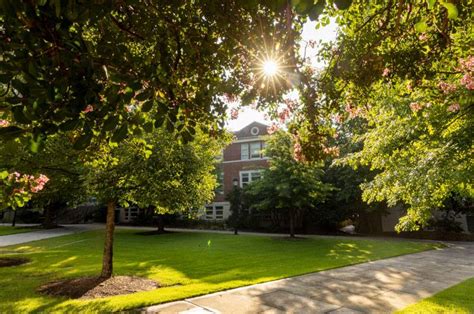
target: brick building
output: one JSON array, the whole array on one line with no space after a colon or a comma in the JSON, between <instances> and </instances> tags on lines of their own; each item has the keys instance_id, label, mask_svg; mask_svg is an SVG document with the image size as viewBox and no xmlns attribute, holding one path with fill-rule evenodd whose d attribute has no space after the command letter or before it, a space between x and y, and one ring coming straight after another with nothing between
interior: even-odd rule
<instances>
[{"instance_id":1,"label":"brick building","mask_svg":"<svg viewBox=\"0 0 474 314\"><path fill-rule=\"evenodd\" d=\"M260 178L262 170L268 167L268 158L264 156L263 151L265 147L266 136L268 135L267 129L267 125L257 122L253 122L238 131L234 132L234 141L224 149L223 153L222 160L218 167L217 172L219 183L215 196L214 201L206 206L205 213L201 218L205 220L226 220L230 215L230 205L226 198L226 194L230 192L235 184L242 187L251 182Z\"/></svg>"}]
</instances>

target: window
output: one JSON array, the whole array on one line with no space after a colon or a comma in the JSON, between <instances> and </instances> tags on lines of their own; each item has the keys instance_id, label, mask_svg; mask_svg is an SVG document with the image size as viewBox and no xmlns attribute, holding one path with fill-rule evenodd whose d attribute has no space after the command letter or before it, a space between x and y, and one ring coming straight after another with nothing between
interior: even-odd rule
<instances>
[{"instance_id":1,"label":"window","mask_svg":"<svg viewBox=\"0 0 474 314\"><path fill-rule=\"evenodd\" d=\"M241 160L256 159L260 159L264 157L262 151L265 147L265 142L261 141L257 141L259 142L242 143L241 146Z\"/></svg>"},{"instance_id":2,"label":"window","mask_svg":"<svg viewBox=\"0 0 474 314\"><path fill-rule=\"evenodd\" d=\"M252 170L250 171L241 171L240 174L240 186L243 187L250 183L250 182L255 181L261 178L261 171L263 170Z\"/></svg>"},{"instance_id":3,"label":"window","mask_svg":"<svg viewBox=\"0 0 474 314\"><path fill-rule=\"evenodd\" d=\"M218 171L217 174L217 186L215 191L216 193L221 195L224 194L224 172L222 171Z\"/></svg>"},{"instance_id":4,"label":"window","mask_svg":"<svg viewBox=\"0 0 474 314\"><path fill-rule=\"evenodd\" d=\"M223 220L224 218L224 205L209 204L211 205L205 205L205 219L208 220Z\"/></svg>"},{"instance_id":5,"label":"window","mask_svg":"<svg viewBox=\"0 0 474 314\"><path fill-rule=\"evenodd\" d=\"M241 173L241 187L245 186L246 185L250 182L250 173Z\"/></svg>"},{"instance_id":6,"label":"window","mask_svg":"<svg viewBox=\"0 0 474 314\"><path fill-rule=\"evenodd\" d=\"M258 135L259 133L259 128L257 127L252 127L250 131L250 133L254 136Z\"/></svg>"},{"instance_id":7,"label":"window","mask_svg":"<svg viewBox=\"0 0 474 314\"><path fill-rule=\"evenodd\" d=\"M261 158L261 144L260 142L256 142L254 143L250 143L250 159L254 159Z\"/></svg>"},{"instance_id":8,"label":"window","mask_svg":"<svg viewBox=\"0 0 474 314\"><path fill-rule=\"evenodd\" d=\"M206 213L205 218L211 220L214 218L213 215L213 207L212 205L208 205L207 207L206 205Z\"/></svg>"},{"instance_id":9,"label":"window","mask_svg":"<svg viewBox=\"0 0 474 314\"><path fill-rule=\"evenodd\" d=\"M138 217L139 213L139 209L134 207L127 207L129 208L124 208L124 218L126 221L130 221L135 219Z\"/></svg>"},{"instance_id":10,"label":"window","mask_svg":"<svg viewBox=\"0 0 474 314\"><path fill-rule=\"evenodd\" d=\"M261 178L261 174L259 170L258 172L251 172L250 175L251 181L250 179L251 183L253 181L255 181Z\"/></svg>"},{"instance_id":11,"label":"window","mask_svg":"<svg viewBox=\"0 0 474 314\"><path fill-rule=\"evenodd\" d=\"M249 159L249 147L248 143L244 143L242 144L241 145L241 160L245 160Z\"/></svg>"},{"instance_id":12,"label":"window","mask_svg":"<svg viewBox=\"0 0 474 314\"><path fill-rule=\"evenodd\" d=\"M224 210L223 206L215 206L215 219L218 220L224 219L223 218L223 208Z\"/></svg>"}]
</instances>

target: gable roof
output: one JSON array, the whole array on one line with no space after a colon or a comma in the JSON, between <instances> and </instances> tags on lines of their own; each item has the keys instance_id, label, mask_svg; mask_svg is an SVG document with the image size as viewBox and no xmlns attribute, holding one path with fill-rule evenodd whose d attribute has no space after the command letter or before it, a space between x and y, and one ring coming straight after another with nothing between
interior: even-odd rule
<instances>
[{"instance_id":1,"label":"gable roof","mask_svg":"<svg viewBox=\"0 0 474 314\"><path fill-rule=\"evenodd\" d=\"M241 129L233 133L239 139L257 137L265 135L268 135L268 130L267 132L268 125L255 121L254 121ZM257 128L258 132L255 132Z\"/></svg>"}]
</instances>

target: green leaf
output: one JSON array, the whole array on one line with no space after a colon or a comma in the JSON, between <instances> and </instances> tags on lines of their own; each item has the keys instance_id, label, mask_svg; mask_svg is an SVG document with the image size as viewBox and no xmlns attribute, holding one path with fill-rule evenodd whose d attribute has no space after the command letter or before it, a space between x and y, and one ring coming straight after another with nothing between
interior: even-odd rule
<instances>
[{"instance_id":1,"label":"green leaf","mask_svg":"<svg viewBox=\"0 0 474 314\"><path fill-rule=\"evenodd\" d=\"M428 9L432 9L433 8L435 3L436 3L436 0L427 0Z\"/></svg>"},{"instance_id":2,"label":"green leaf","mask_svg":"<svg viewBox=\"0 0 474 314\"><path fill-rule=\"evenodd\" d=\"M26 117L23 111L23 107L21 106L16 106L12 108L13 116L16 122L23 124L28 124L32 121Z\"/></svg>"},{"instance_id":3,"label":"green leaf","mask_svg":"<svg viewBox=\"0 0 474 314\"><path fill-rule=\"evenodd\" d=\"M166 125L166 127L167 131L171 133L174 132L175 128L174 123L170 120L168 118Z\"/></svg>"},{"instance_id":4,"label":"green leaf","mask_svg":"<svg viewBox=\"0 0 474 314\"><path fill-rule=\"evenodd\" d=\"M56 17L60 17L61 11L61 1L59 0L55 0L54 2Z\"/></svg>"},{"instance_id":5,"label":"green leaf","mask_svg":"<svg viewBox=\"0 0 474 314\"><path fill-rule=\"evenodd\" d=\"M117 143L121 141L127 137L128 133L128 124L123 124L113 135L111 139L112 142L116 142Z\"/></svg>"},{"instance_id":6,"label":"green leaf","mask_svg":"<svg viewBox=\"0 0 474 314\"><path fill-rule=\"evenodd\" d=\"M79 124L79 120L75 119L72 119L68 120L59 125L59 129L62 131L70 131L76 129Z\"/></svg>"},{"instance_id":7,"label":"green leaf","mask_svg":"<svg viewBox=\"0 0 474 314\"><path fill-rule=\"evenodd\" d=\"M427 30L428 26L425 20L423 20L415 24L415 31L421 33L425 32Z\"/></svg>"},{"instance_id":8,"label":"green leaf","mask_svg":"<svg viewBox=\"0 0 474 314\"><path fill-rule=\"evenodd\" d=\"M102 129L105 131L110 131L115 129L119 121L119 117L117 116L112 116L108 118L107 118L104 123Z\"/></svg>"},{"instance_id":9,"label":"green leaf","mask_svg":"<svg viewBox=\"0 0 474 314\"><path fill-rule=\"evenodd\" d=\"M188 130L184 130L181 134L183 141L185 144L191 142L193 139L193 135L191 135L191 134Z\"/></svg>"},{"instance_id":10,"label":"green leaf","mask_svg":"<svg viewBox=\"0 0 474 314\"><path fill-rule=\"evenodd\" d=\"M161 116L156 119L154 124L155 128L159 128L163 125L165 118L164 116Z\"/></svg>"},{"instance_id":11,"label":"green leaf","mask_svg":"<svg viewBox=\"0 0 474 314\"><path fill-rule=\"evenodd\" d=\"M41 136L37 136L35 140L35 138L31 138L30 141L30 149L33 153L37 153L40 147L42 146L43 142L43 136L39 135Z\"/></svg>"},{"instance_id":12,"label":"green leaf","mask_svg":"<svg viewBox=\"0 0 474 314\"><path fill-rule=\"evenodd\" d=\"M300 0L296 1L292 1L292 5L294 6L294 9L297 14L304 15L308 14L313 4L313 0Z\"/></svg>"},{"instance_id":13,"label":"green leaf","mask_svg":"<svg viewBox=\"0 0 474 314\"><path fill-rule=\"evenodd\" d=\"M139 137L142 135L142 130L138 127L137 127L133 129L133 135Z\"/></svg>"},{"instance_id":14,"label":"green leaf","mask_svg":"<svg viewBox=\"0 0 474 314\"><path fill-rule=\"evenodd\" d=\"M325 1L321 0L319 0L311 9L308 14L308 16L312 21L316 21L319 17L323 11L325 6Z\"/></svg>"},{"instance_id":15,"label":"green leaf","mask_svg":"<svg viewBox=\"0 0 474 314\"><path fill-rule=\"evenodd\" d=\"M142 108L141 106L141 111L144 112L148 112L153 108L154 102L154 101L150 99L150 100L147 101L143 103Z\"/></svg>"},{"instance_id":16,"label":"green leaf","mask_svg":"<svg viewBox=\"0 0 474 314\"><path fill-rule=\"evenodd\" d=\"M445 3L444 1L440 3L447 9L448 14L448 18L451 19L456 19L458 15L458 11L456 5L452 3L446 2Z\"/></svg>"},{"instance_id":17,"label":"green leaf","mask_svg":"<svg viewBox=\"0 0 474 314\"><path fill-rule=\"evenodd\" d=\"M148 122L144 124L143 128L145 131L145 132L149 133L153 131L153 124L152 122Z\"/></svg>"},{"instance_id":18,"label":"green leaf","mask_svg":"<svg viewBox=\"0 0 474 314\"><path fill-rule=\"evenodd\" d=\"M77 150L82 150L89 146L93 137L93 136L92 132L88 132L88 133L81 135L76 141L73 145L73 148Z\"/></svg>"},{"instance_id":19,"label":"green leaf","mask_svg":"<svg viewBox=\"0 0 474 314\"><path fill-rule=\"evenodd\" d=\"M151 94L149 90L145 91L139 94L134 98L139 101L143 101L147 100L151 98Z\"/></svg>"},{"instance_id":20,"label":"green leaf","mask_svg":"<svg viewBox=\"0 0 474 314\"><path fill-rule=\"evenodd\" d=\"M335 0L334 2L337 8L341 10L345 10L349 8L351 6L352 2L352 0Z\"/></svg>"},{"instance_id":21,"label":"green leaf","mask_svg":"<svg viewBox=\"0 0 474 314\"><path fill-rule=\"evenodd\" d=\"M0 174L0 180L3 180L7 178L9 174L8 171L4 170L5 171L1 171Z\"/></svg>"}]
</instances>

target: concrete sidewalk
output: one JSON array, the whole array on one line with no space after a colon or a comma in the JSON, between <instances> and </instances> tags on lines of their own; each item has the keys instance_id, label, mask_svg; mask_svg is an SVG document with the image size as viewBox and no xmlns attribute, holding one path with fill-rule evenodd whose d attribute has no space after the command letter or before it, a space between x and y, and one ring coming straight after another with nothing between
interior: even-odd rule
<instances>
[{"instance_id":1,"label":"concrete sidewalk","mask_svg":"<svg viewBox=\"0 0 474 314\"><path fill-rule=\"evenodd\" d=\"M99 229L103 228L103 225L85 224L76 224L74 225L63 225L59 228L42 230L28 232L9 235L0 236L0 247L14 245L40 240L51 238L83 232L93 230ZM18 226L33 226L31 225L19 224Z\"/></svg>"},{"instance_id":2,"label":"concrete sidewalk","mask_svg":"<svg viewBox=\"0 0 474 314\"><path fill-rule=\"evenodd\" d=\"M464 280L474 276L474 243L456 243L446 248L407 255L290 278L251 286L160 305L144 308L141 312L152 313L332 313L390 313L434 294Z\"/></svg>"}]
</instances>

